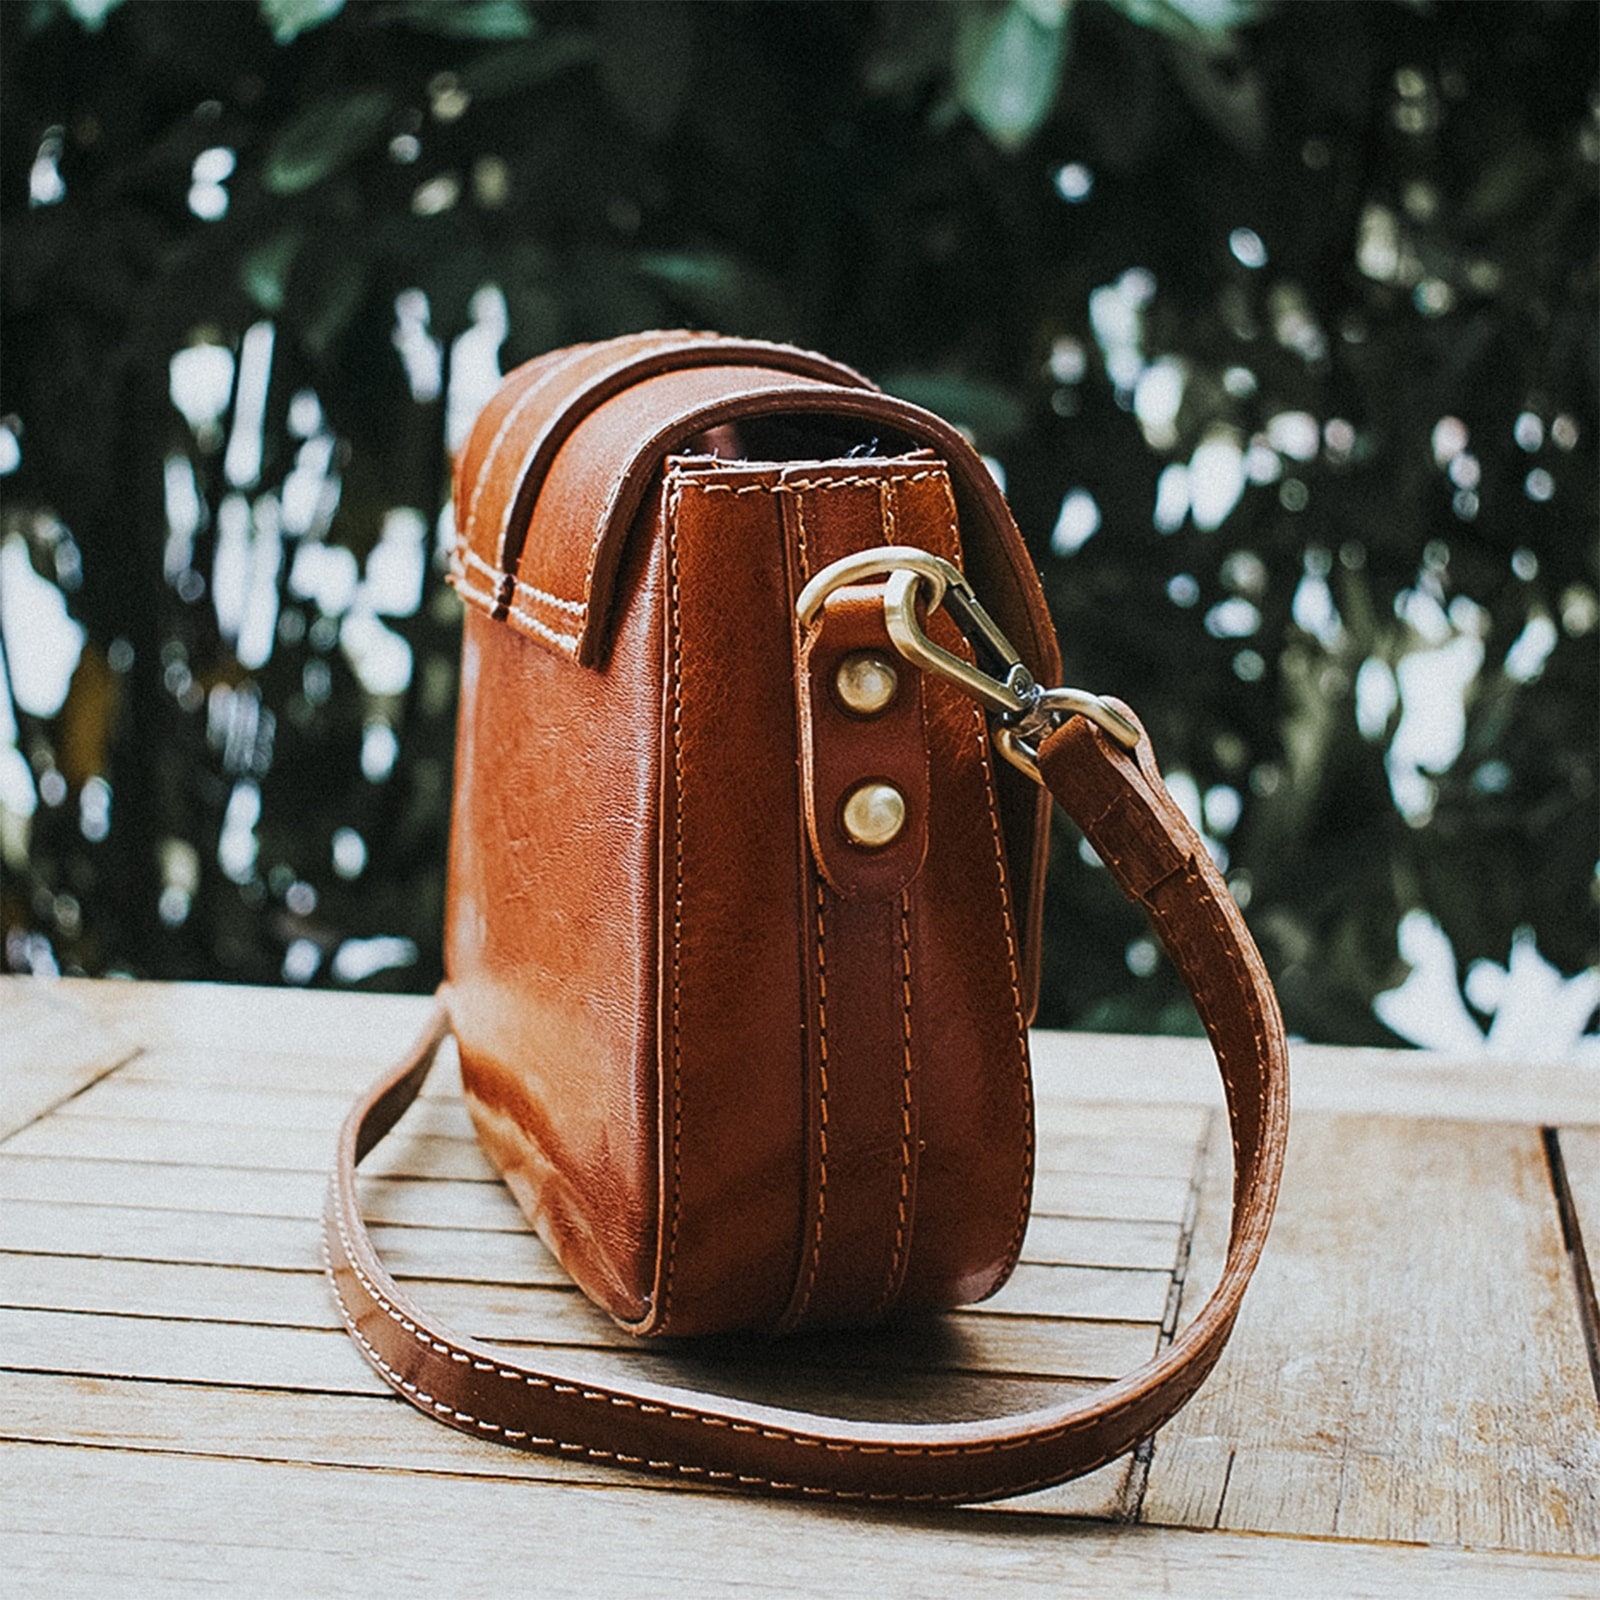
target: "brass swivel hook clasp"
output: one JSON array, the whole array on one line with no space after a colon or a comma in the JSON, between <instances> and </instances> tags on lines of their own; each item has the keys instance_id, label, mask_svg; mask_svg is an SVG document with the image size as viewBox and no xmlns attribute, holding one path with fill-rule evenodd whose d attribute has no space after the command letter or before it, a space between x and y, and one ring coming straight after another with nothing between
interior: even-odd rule
<instances>
[{"instance_id":1,"label":"brass swivel hook clasp","mask_svg":"<svg viewBox=\"0 0 1600 1600\"><path fill-rule=\"evenodd\" d=\"M950 562L913 546L884 546L856 553L830 564L808 582L797 598L796 611L802 626L809 626L829 593L843 586L876 577L887 577L884 600L886 631L903 657L923 670L951 681L997 716L994 738L1003 757L1038 782L1037 742L1070 715L1084 715L1129 750L1139 742L1139 729L1106 700L1080 689L1039 686L1007 637L980 602L964 574ZM919 600L930 613L942 604L971 646L976 661L969 663L930 639L918 614Z\"/></svg>"}]
</instances>

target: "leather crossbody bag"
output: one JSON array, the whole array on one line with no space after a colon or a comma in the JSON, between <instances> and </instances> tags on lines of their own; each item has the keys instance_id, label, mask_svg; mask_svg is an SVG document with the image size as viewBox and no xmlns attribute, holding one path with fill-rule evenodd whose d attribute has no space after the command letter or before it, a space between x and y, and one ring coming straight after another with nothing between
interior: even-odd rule
<instances>
[{"instance_id":1,"label":"leather crossbody bag","mask_svg":"<svg viewBox=\"0 0 1600 1600\"><path fill-rule=\"evenodd\" d=\"M477 1436L771 1493L950 1503L1006 1496L1079 1475L1122 1454L1181 1407L1219 1357L1264 1242L1279 1182L1288 1118L1284 1032L1266 971L1224 882L1164 787L1142 728L1122 704L1065 687L1043 592L997 484L960 432L830 360L783 346L685 333L652 333L554 352L510 375L456 460L453 581L466 606L446 944L447 981L424 1037L355 1107L343 1131L325 1222L329 1272L346 1325L380 1375L425 1412ZM1213 1297L1155 1360L1088 1397L987 1422L859 1424L664 1385L612 1385L437 1328L383 1267L362 1224L354 1169L415 1098L441 1041L453 1033L477 1134L529 1219L583 1292L640 1337L837 1328L982 1300L1007 1280L1028 1222L1034 1144L1027 1033L1036 993L1050 797L1071 814L1126 894L1140 902L1192 995L1221 1067L1234 1150L1233 1218L1225 1265Z\"/></svg>"}]
</instances>

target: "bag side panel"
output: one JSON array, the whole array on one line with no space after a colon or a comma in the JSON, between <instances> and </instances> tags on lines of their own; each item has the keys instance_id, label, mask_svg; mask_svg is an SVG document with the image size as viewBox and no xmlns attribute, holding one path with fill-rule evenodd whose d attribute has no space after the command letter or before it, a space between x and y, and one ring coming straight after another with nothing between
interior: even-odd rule
<instances>
[{"instance_id":1,"label":"bag side panel","mask_svg":"<svg viewBox=\"0 0 1600 1600\"><path fill-rule=\"evenodd\" d=\"M867 899L848 900L812 879L817 898L812 962L828 973L827 1078L817 1049L812 1051L812 1176L808 1225L818 1283L804 1295L806 1325L870 1320L891 1307L943 1307L983 1298L1006 1280L1020 1248L1032 1186L1032 1108L1026 1026L1027 1002L1007 851L985 716L976 702L949 682L924 674L921 684L929 786L926 861L904 893L875 913ZM805 576L848 552L878 544L910 543L962 565L962 544L948 472L890 470L878 483L820 485L796 495L796 524L805 528ZM856 1161L875 1160L884 1193L876 1208L892 1219L894 1179L902 1166L914 1201L906 1242L896 1242L886 1281L882 1251L866 1251L846 1227L849 1213L825 1195L822 1101L838 1115L868 1082L898 1091L903 1081L911 1153L901 1151L900 1093L878 1097L893 1113L861 1139ZM945 649L971 657L947 615L937 612L928 625ZM834 1190L851 1172L830 1158ZM850 1146L836 1135L830 1156Z\"/></svg>"},{"instance_id":2,"label":"bag side panel","mask_svg":"<svg viewBox=\"0 0 1600 1600\"><path fill-rule=\"evenodd\" d=\"M801 945L803 874L793 702L793 620L780 513L769 485L741 493L710 491L668 469L664 537L667 548L667 702L662 734L661 1024L661 1262L655 1305L642 1333L690 1334L775 1325L795 1278L803 1186L805 1016Z\"/></svg>"},{"instance_id":3,"label":"bag side panel","mask_svg":"<svg viewBox=\"0 0 1600 1600\"><path fill-rule=\"evenodd\" d=\"M446 940L449 1007L460 1047L464 1092L481 1140L536 1229L584 1291L615 1317L630 1322L647 1314L656 1265L657 1171L656 998L664 551L646 537L635 542L623 584L613 670L603 674L577 668L470 606L466 614Z\"/></svg>"},{"instance_id":4,"label":"bag side panel","mask_svg":"<svg viewBox=\"0 0 1600 1600\"><path fill-rule=\"evenodd\" d=\"M933 779L927 867L913 886L911 968L914 985L921 1143L915 1226L899 1305L903 1308L953 1306L986 1298L1006 1282L1021 1250L1031 1196L1034 1158L1033 1107L1027 1029L1029 1002L989 733L982 708L949 683L928 689L930 766ZM955 630L938 642L954 647Z\"/></svg>"}]
</instances>

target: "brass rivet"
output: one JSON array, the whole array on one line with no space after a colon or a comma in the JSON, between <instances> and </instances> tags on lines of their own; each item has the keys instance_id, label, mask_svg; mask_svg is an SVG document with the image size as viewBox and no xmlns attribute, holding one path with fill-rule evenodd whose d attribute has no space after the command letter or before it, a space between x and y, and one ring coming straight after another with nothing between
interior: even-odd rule
<instances>
[{"instance_id":1,"label":"brass rivet","mask_svg":"<svg viewBox=\"0 0 1600 1600\"><path fill-rule=\"evenodd\" d=\"M842 813L845 830L853 843L862 848L877 849L888 845L900 834L906 819L906 801L898 789L886 782L869 782L858 786L846 799Z\"/></svg>"},{"instance_id":2,"label":"brass rivet","mask_svg":"<svg viewBox=\"0 0 1600 1600\"><path fill-rule=\"evenodd\" d=\"M883 711L894 699L898 685L898 675L892 662L879 652L862 651L847 655L838 665L835 680L835 690L838 700L848 711L861 716L875 715Z\"/></svg>"}]
</instances>

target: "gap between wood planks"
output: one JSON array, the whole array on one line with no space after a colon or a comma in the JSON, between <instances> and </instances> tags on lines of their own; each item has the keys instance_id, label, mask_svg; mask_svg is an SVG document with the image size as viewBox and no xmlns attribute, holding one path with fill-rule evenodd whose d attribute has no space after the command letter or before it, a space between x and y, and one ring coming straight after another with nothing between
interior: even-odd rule
<instances>
[{"instance_id":1,"label":"gap between wood planks","mask_svg":"<svg viewBox=\"0 0 1600 1600\"><path fill-rule=\"evenodd\" d=\"M1219 1123L1219 1112L1212 1110L1207 1112L1191 1169L1190 1182L1156 1352L1158 1357L1171 1345L1177 1333L1191 1261L1200 1206ZM1113 1520L1131 1524L1141 1521L1157 1436L1152 1434L1139 1441L1133 1450L1128 1472L1120 1491Z\"/></svg>"},{"instance_id":2,"label":"gap between wood planks","mask_svg":"<svg viewBox=\"0 0 1600 1600\"><path fill-rule=\"evenodd\" d=\"M0 1144L10 1140L17 1133L43 1122L111 1077L143 1053L143 1047L107 1039L98 1049L91 1040L83 1058L56 1064L54 1070L18 1070L14 1063L0 1079ZM12 1012L6 1012L8 1022L15 1020Z\"/></svg>"},{"instance_id":3,"label":"gap between wood planks","mask_svg":"<svg viewBox=\"0 0 1600 1600\"><path fill-rule=\"evenodd\" d=\"M1146 1521L1210 1529L1377 1539L1415 1537L1473 1546L1600 1554L1600 1507L1592 1474L1600 1449L1585 1352L1539 1129L1459 1122L1428 1130L1408 1118L1312 1115L1299 1127L1285 1181L1285 1209L1229 1348L1205 1389L1158 1437L1141 1514ZM1191 1318L1220 1256L1228 1208L1226 1149L1213 1153L1182 1320ZM1575 1216L1600 1217L1600 1128L1568 1129Z\"/></svg>"},{"instance_id":4,"label":"gap between wood planks","mask_svg":"<svg viewBox=\"0 0 1600 1600\"><path fill-rule=\"evenodd\" d=\"M1600 1315L1591 1263L1557 1128L1545 1125L1541 1133L1548 1170L1559 1216L1563 1243L1571 1266L1580 1322L1588 1355L1591 1379L1600 1403Z\"/></svg>"}]
</instances>

